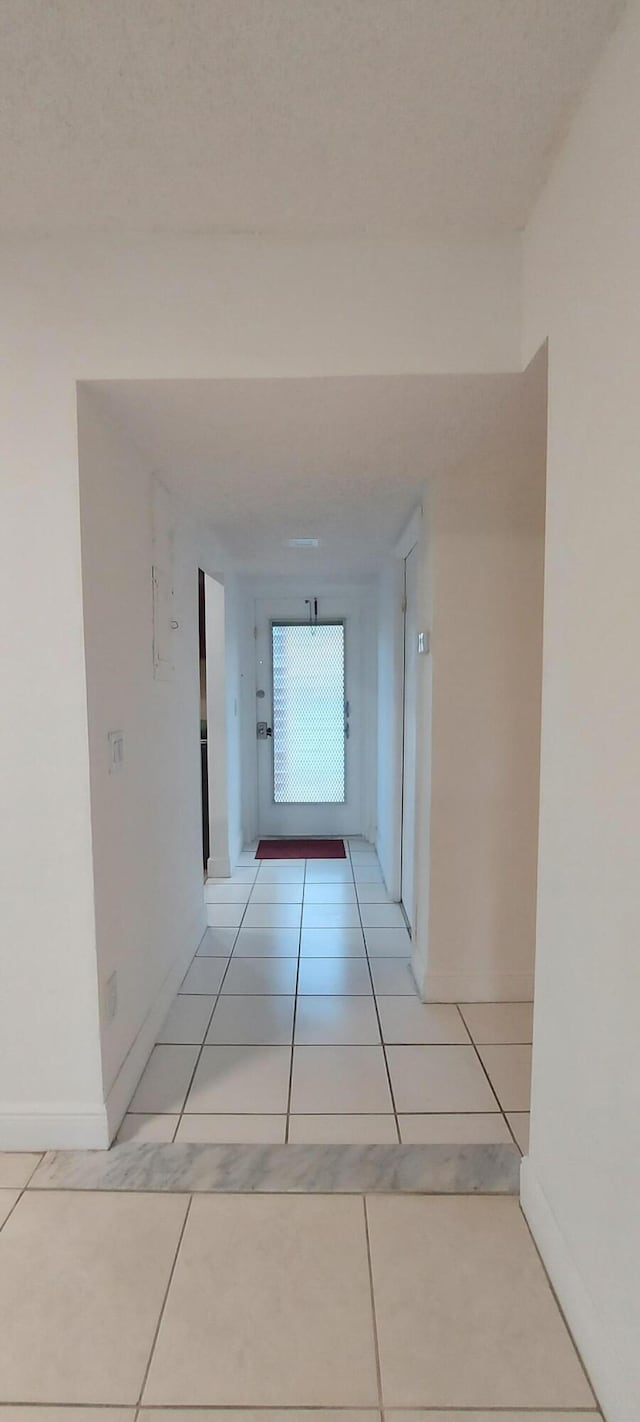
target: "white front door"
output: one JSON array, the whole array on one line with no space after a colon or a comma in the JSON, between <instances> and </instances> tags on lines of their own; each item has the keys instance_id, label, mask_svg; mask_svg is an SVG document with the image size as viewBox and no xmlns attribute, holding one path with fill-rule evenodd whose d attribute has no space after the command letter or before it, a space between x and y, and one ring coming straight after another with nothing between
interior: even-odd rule
<instances>
[{"instance_id":1,"label":"white front door","mask_svg":"<svg viewBox=\"0 0 640 1422\"><path fill-rule=\"evenodd\" d=\"M261 836L295 837L356 835L362 833L362 635L360 607L348 599L324 598L308 600L301 598L261 599L256 602L256 731L258 739L258 829Z\"/></svg>"}]
</instances>

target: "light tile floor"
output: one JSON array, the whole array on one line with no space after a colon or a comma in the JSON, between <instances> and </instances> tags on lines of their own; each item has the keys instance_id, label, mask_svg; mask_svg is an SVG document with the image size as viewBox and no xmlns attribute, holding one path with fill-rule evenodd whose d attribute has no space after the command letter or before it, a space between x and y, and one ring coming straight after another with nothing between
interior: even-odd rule
<instances>
[{"instance_id":1,"label":"light tile floor","mask_svg":"<svg viewBox=\"0 0 640 1422\"><path fill-rule=\"evenodd\" d=\"M410 941L399 906L389 901L375 852L364 841L351 840L346 860L255 861L253 849L245 851L231 880L209 881L205 888L209 926L164 1025L120 1131L119 1140L200 1142L413 1143L513 1142L527 1149L532 1004L421 1004L409 968Z\"/></svg>"},{"instance_id":2,"label":"light tile floor","mask_svg":"<svg viewBox=\"0 0 640 1422\"><path fill-rule=\"evenodd\" d=\"M209 1195L41 1191L29 1184L19 1195L0 1230L0 1422L133 1422L136 1414L147 1422L262 1422L379 1422L384 1408L389 1422L593 1422L599 1419L594 1398L515 1199L506 1197L255 1195Z\"/></svg>"}]
</instances>

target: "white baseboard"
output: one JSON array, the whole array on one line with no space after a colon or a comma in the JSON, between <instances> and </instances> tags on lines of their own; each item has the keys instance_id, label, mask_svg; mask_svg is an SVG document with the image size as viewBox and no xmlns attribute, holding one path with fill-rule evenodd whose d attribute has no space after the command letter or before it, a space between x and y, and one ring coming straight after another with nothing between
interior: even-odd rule
<instances>
[{"instance_id":1,"label":"white baseboard","mask_svg":"<svg viewBox=\"0 0 640 1422\"><path fill-rule=\"evenodd\" d=\"M217 856L209 857L207 864L207 877L212 878L229 878L231 874L231 862L229 856Z\"/></svg>"},{"instance_id":2,"label":"white baseboard","mask_svg":"<svg viewBox=\"0 0 640 1422\"><path fill-rule=\"evenodd\" d=\"M72 1150L79 1149L95 1150L108 1148L109 1138L106 1107L103 1102L89 1108L85 1104L56 1102L51 1105L44 1103L5 1105L0 1108L0 1150L15 1151Z\"/></svg>"},{"instance_id":3,"label":"white baseboard","mask_svg":"<svg viewBox=\"0 0 640 1422\"><path fill-rule=\"evenodd\" d=\"M606 1422L629 1422L639 1415L638 1368L634 1367L634 1378L618 1353L607 1326L569 1250L555 1215L541 1185L530 1157L524 1157L521 1169L521 1205L595 1391Z\"/></svg>"},{"instance_id":4,"label":"white baseboard","mask_svg":"<svg viewBox=\"0 0 640 1422\"><path fill-rule=\"evenodd\" d=\"M442 973L427 971L423 985L424 1002L458 1002L529 1001L533 1000L534 977L533 972L505 973L488 971L478 972L462 972Z\"/></svg>"},{"instance_id":5,"label":"white baseboard","mask_svg":"<svg viewBox=\"0 0 640 1422\"><path fill-rule=\"evenodd\" d=\"M111 1143L121 1123L155 1043L158 1031L162 1025L176 993L206 929L204 903L202 913L198 915L184 937L185 947L167 975L122 1064L108 1093L106 1105L106 1118L108 1125L108 1135L107 1146Z\"/></svg>"}]
</instances>

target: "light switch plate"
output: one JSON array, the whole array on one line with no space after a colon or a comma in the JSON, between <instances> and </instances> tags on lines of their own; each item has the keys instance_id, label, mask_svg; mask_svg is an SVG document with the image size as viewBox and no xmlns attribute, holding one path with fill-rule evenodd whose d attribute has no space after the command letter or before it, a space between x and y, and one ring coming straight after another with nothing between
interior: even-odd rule
<instances>
[{"instance_id":1,"label":"light switch plate","mask_svg":"<svg viewBox=\"0 0 640 1422\"><path fill-rule=\"evenodd\" d=\"M109 774L119 773L122 770L124 762L124 733L120 730L108 732L109 770Z\"/></svg>"}]
</instances>

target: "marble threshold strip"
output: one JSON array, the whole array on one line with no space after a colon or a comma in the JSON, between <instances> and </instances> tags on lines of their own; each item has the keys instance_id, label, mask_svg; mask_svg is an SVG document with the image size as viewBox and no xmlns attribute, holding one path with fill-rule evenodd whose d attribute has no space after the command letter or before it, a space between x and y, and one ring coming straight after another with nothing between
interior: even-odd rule
<instances>
[{"instance_id":1,"label":"marble threshold strip","mask_svg":"<svg viewBox=\"0 0 640 1422\"><path fill-rule=\"evenodd\" d=\"M511 1195L518 1194L521 1158L516 1146L503 1144L355 1145L241 1145L127 1142L105 1151L55 1151L46 1154L29 1182L28 1189L171 1192L270 1193L335 1193L488 1194Z\"/></svg>"}]
</instances>

